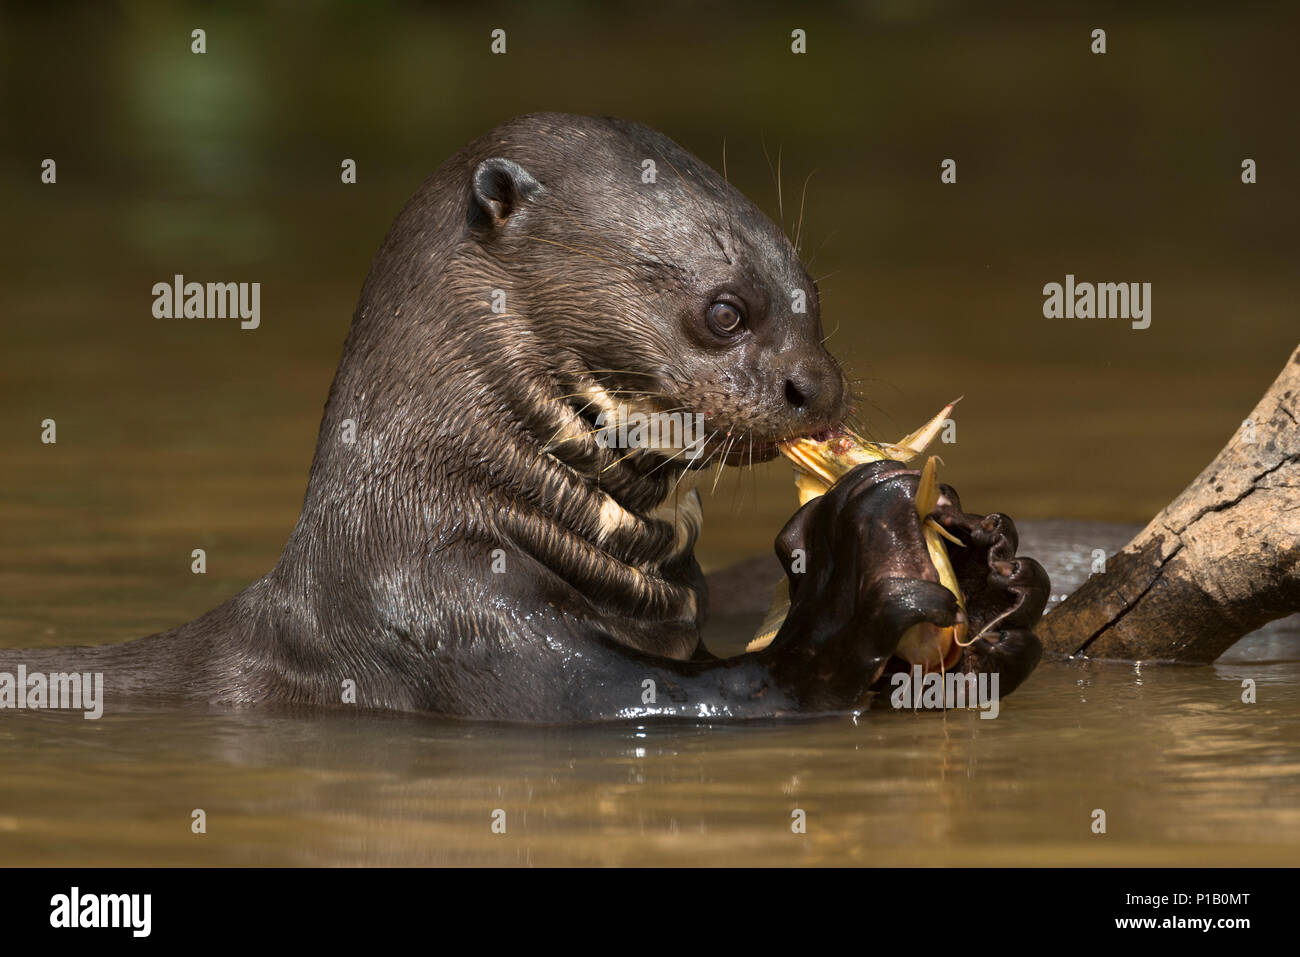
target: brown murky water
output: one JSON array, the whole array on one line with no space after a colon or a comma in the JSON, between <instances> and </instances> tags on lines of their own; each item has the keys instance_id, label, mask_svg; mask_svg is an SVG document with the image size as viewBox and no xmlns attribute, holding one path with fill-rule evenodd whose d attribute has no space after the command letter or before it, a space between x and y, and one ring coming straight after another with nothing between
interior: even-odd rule
<instances>
[{"instance_id":1,"label":"brown murky water","mask_svg":"<svg viewBox=\"0 0 1300 957\"><path fill-rule=\"evenodd\" d=\"M298 511L323 400L368 262L392 216L422 177L463 141L513 113L542 108L618 113L651 122L716 164L725 138L731 179L780 216L762 146L782 150L786 219L810 170L804 229L834 346L860 378L864 415L882 438L898 437L956 394L966 394L945 472L969 507L1027 516L1142 522L1187 483L1232 433L1296 342L1300 134L1268 94L1297 88L1291 34L1254 12L1111 13L1122 47L1100 64L1078 54L1082 20L993 20L938 3L909 17L810 15L809 34L828 49L793 71L781 41L789 25L751 18L751 33L726 30L738 68L728 89L662 64L711 59L722 22L687 31L604 15L512 20L512 54L483 71L479 24L403 9L358 20L341 11L228 15L200 9L214 41L206 60L187 53L193 15L86 11L41 20L5 13L0 258L0 647L115 642L168 628L214 606L271 567ZM894 714L763 727L680 726L532 729L444 724L413 716L110 711L98 722L52 713L0 713L0 863L701 863L1293 863L1300 843L1300 657L1295 640L1247 645L1211 668L1047 665L988 722L970 714ZM710 499L701 559L710 568L765 549L794 505L787 469L723 475ZM174 275L263 283L262 328L152 318L150 287ZM1043 320L1041 287L1065 276L1154 283L1152 327ZM938 187L938 160L959 156L959 186ZM1260 156L1260 184L1236 181L1241 156ZM39 185L38 162L59 158L58 186ZM339 160L358 158L359 184L339 186ZM190 574L191 549L207 549L208 574ZM57 419L58 444L40 444L40 421ZM192 809L208 812L207 835L190 834ZM1258 703L1240 702L1243 678L1258 682ZM790 833L794 808L808 812L807 834ZM1108 812L1108 834L1090 833L1095 808ZM489 830L496 808L506 810L507 834Z\"/></svg>"},{"instance_id":2,"label":"brown murky water","mask_svg":"<svg viewBox=\"0 0 1300 957\"><path fill-rule=\"evenodd\" d=\"M95 722L49 713L26 713L0 722L0 762L6 774L0 804L0 859L6 863L165 864L966 864L1294 864L1300 819L1300 666L1293 664L1136 671L1132 666L1047 666L990 721L967 712L945 715L896 713L778 726L629 726L575 729L530 729L442 724L416 717L112 712ZM1240 704L1240 671L1259 681L1259 704ZM189 832L194 808L207 814L207 834ZM1092 812L1106 810L1107 834L1092 834ZM790 831L795 809L807 813L807 833ZM506 833L492 833L493 811L505 810Z\"/></svg>"}]
</instances>

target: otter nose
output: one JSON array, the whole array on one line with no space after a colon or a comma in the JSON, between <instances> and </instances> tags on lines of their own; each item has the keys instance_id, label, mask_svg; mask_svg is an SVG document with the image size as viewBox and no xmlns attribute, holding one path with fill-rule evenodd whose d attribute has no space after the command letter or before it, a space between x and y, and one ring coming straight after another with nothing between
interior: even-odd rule
<instances>
[{"instance_id":1,"label":"otter nose","mask_svg":"<svg viewBox=\"0 0 1300 957\"><path fill-rule=\"evenodd\" d=\"M843 381L838 369L833 363L813 360L799 360L788 369L783 382L784 397L788 405L803 418L829 421L838 417L843 399Z\"/></svg>"}]
</instances>

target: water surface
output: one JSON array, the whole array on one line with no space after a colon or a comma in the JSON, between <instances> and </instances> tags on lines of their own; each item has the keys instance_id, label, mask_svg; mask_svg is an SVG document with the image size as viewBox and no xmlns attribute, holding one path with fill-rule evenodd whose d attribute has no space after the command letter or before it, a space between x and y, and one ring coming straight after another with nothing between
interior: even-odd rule
<instances>
[{"instance_id":1,"label":"water surface","mask_svg":"<svg viewBox=\"0 0 1300 957\"><path fill-rule=\"evenodd\" d=\"M1043 666L993 721L974 713L881 713L779 725L633 725L556 729L461 725L408 716L110 712L97 722L53 713L26 713L0 721L0 861L11 864L543 865L948 864L1294 864L1300 823L1300 662L1249 667L1259 686L1259 704L1241 704L1239 666L1146 669L1092 664ZM207 813L207 834L190 833L191 811ZM1107 834L1091 833L1092 811L1106 810ZM806 811L807 833L791 833L793 810ZM506 834L492 833L492 815L505 810Z\"/></svg>"}]
</instances>

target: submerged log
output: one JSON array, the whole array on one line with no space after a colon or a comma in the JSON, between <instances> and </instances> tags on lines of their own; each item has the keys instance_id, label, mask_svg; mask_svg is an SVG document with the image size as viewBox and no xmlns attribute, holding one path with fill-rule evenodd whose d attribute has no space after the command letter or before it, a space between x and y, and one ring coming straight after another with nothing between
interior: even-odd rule
<instances>
[{"instance_id":1,"label":"submerged log","mask_svg":"<svg viewBox=\"0 0 1300 957\"><path fill-rule=\"evenodd\" d=\"M1043 618L1037 630L1048 656L1209 663L1242 636L1275 619L1300 611L1300 351L1298 347L1279 376L1225 447L1197 478L1097 573Z\"/></svg>"}]
</instances>

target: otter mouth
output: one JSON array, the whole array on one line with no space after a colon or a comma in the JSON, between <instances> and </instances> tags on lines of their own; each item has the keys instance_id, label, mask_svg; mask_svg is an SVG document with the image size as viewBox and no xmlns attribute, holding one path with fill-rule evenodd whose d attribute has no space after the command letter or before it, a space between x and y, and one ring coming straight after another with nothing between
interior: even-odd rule
<instances>
[{"instance_id":1,"label":"otter mouth","mask_svg":"<svg viewBox=\"0 0 1300 957\"><path fill-rule=\"evenodd\" d=\"M840 433L841 427L838 423L815 430L807 430L788 434L776 439L753 439L745 438L735 442L729 448L727 439L718 439L715 448L692 464L696 467L715 464L720 458L725 465L738 467L771 461L780 456L784 447L790 443L805 440L817 442L827 442Z\"/></svg>"},{"instance_id":2,"label":"otter mouth","mask_svg":"<svg viewBox=\"0 0 1300 957\"><path fill-rule=\"evenodd\" d=\"M780 449L779 442L769 440L747 441L736 443L736 447L728 449L725 444L713 454L701 458L701 462L705 465L714 465L720 458L725 465L739 467L771 461L779 455Z\"/></svg>"},{"instance_id":3,"label":"otter mouth","mask_svg":"<svg viewBox=\"0 0 1300 957\"><path fill-rule=\"evenodd\" d=\"M777 459L789 443L804 440L824 442L838 434L843 426L838 422L772 436L755 437L753 428L735 425L730 428L708 428L706 414L671 405L665 410L663 397L645 390L612 388L596 378L588 378L572 388L563 398L571 413L583 426L582 438L614 450L625 449L629 459L641 452L687 470L697 470L721 464L737 467L759 464Z\"/></svg>"}]
</instances>

